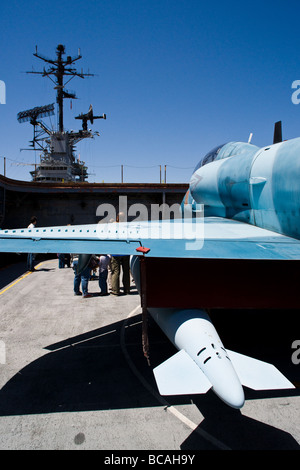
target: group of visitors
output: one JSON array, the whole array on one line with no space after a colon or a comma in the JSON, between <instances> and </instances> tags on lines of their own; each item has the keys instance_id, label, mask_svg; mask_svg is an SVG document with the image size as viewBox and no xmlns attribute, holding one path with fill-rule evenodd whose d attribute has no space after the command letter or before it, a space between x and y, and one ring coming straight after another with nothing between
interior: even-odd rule
<instances>
[{"instance_id":1,"label":"group of visitors","mask_svg":"<svg viewBox=\"0 0 300 470\"><path fill-rule=\"evenodd\" d=\"M57 253L59 265L58 263L59 268L63 268L66 266L71 267L71 262L73 258L74 282L74 295L83 296L83 298L92 297L88 290L88 285L92 271L99 269L99 281L100 295L105 296L110 294L116 296L120 296L120 277L122 269L122 279L124 294L130 294L130 265L129 261L130 257L127 255L112 255L108 254L92 255L80 255L77 257L73 255ZM27 269L30 271L35 271L34 265L35 257L35 253L29 253L27 260ZM35 228L37 221L37 217L33 216L27 229ZM119 214L116 221L119 222Z\"/></svg>"},{"instance_id":2,"label":"group of visitors","mask_svg":"<svg viewBox=\"0 0 300 470\"><path fill-rule=\"evenodd\" d=\"M83 296L83 299L94 296L88 292L88 285L89 281L92 277L92 272L99 269L99 274L98 279L100 291L100 296L105 296L110 295L120 296L120 279L121 267L123 272L122 283L123 281L124 294L130 294L130 277L129 256L112 256L109 254L100 254L99 256L91 255L88 257L81 255L73 261L74 276L74 295ZM80 291L80 283L81 285L81 291Z\"/></svg>"}]
</instances>

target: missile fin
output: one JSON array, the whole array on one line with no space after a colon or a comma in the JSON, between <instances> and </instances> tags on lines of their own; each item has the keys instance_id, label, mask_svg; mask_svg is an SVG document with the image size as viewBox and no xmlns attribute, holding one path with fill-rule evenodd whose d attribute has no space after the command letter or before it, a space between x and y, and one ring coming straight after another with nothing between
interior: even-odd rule
<instances>
[{"instance_id":1,"label":"missile fin","mask_svg":"<svg viewBox=\"0 0 300 470\"><path fill-rule=\"evenodd\" d=\"M229 350L227 348L227 352L235 370L242 384L243 385L255 390L267 390L286 389L295 388L293 384L273 365Z\"/></svg>"},{"instance_id":2,"label":"missile fin","mask_svg":"<svg viewBox=\"0 0 300 470\"><path fill-rule=\"evenodd\" d=\"M180 351L158 366L153 370L158 388L161 395L174 395L197 394L206 393L213 386L204 374L186 352L185 350L180 350Z\"/></svg>"}]
</instances>

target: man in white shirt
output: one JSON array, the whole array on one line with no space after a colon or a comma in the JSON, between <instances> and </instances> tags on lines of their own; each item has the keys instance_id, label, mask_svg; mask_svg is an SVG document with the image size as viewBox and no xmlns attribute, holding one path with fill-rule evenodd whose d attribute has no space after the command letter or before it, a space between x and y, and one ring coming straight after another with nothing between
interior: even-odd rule
<instances>
[{"instance_id":1,"label":"man in white shirt","mask_svg":"<svg viewBox=\"0 0 300 470\"><path fill-rule=\"evenodd\" d=\"M35 256L36 255L32 253L28 253L27 260L27 269L32 272L35 271L34 264ZM33 216L31 218L29 226L26 228L31 229L35 228L37 221L37 217Z\"/></svg>"}]
</instances>

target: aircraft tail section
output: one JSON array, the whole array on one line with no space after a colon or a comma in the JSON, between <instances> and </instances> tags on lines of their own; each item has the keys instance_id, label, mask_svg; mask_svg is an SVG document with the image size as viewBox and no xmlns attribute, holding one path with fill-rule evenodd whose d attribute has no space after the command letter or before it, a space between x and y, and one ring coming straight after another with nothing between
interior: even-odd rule
<instances>
[{"instance_id":1,"label":"aircraft tail section","mask_svg":"<svg viewBox=\"0 0 300 470\"><path fill-rule=\"evenodd\" d=\"M158 366L153 370L158 388L161 395L174 395L197 394L205 394L212 386L212 385L205 375L187 353L183 349Z\"/></svg>"},{"instance_id":2,"label":"aircraft tail section","mask_svg":"<svg viewBox=\"0 0 300 470\"><path fill-rule=\"evenodd\" d=\"M235 370L242 384L243 385L254 390L265 390L288 389L295 388L293 384L273 365L238 353L231 351L227 349L227 352Z\"/></svg>"}]
</instances>

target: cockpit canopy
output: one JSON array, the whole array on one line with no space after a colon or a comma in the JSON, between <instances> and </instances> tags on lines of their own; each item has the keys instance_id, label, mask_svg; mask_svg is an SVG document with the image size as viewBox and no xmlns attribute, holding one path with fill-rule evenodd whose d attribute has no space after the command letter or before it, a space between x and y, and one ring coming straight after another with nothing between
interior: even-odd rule
<instances>
[{"instance_id":1,"label":"cockpit canopy","mask_svg":"<svg viewBox=\"0 0 300 470\"><path fill-rule=\"evenodd\" d=\"M209 152L201 159L196 167L195 166L194 172L198 170L201 167L215 160L217 157L222 147L227 144L223 144L216 147Z\"/></svg>"},{"instance_id":2,"label":"cockpit canopy","mask_svg":"<svg viewBox=\"0 0 300 470\"><path fill-rule=\"evenodd\" d=\"M250 154L252 155L260 149L254 145L248 143L242 142L230 142L225 144L217 146L203 157L195 168L194 172L198 170L201 167L216 160L222 159L235 156L241 156L246 154Z\"/></svg>"}]
</instances>

